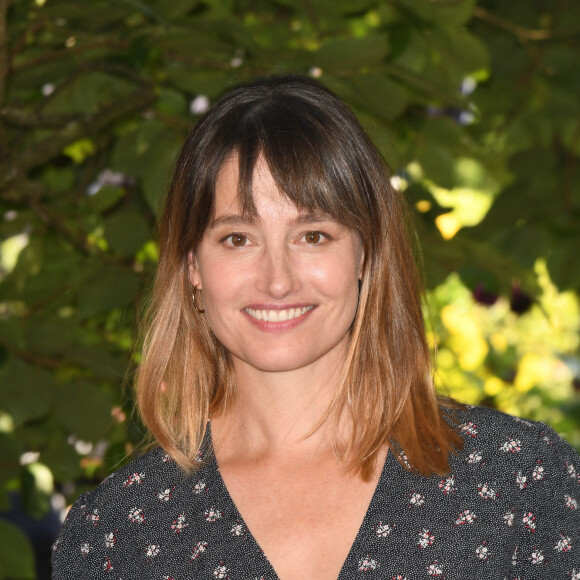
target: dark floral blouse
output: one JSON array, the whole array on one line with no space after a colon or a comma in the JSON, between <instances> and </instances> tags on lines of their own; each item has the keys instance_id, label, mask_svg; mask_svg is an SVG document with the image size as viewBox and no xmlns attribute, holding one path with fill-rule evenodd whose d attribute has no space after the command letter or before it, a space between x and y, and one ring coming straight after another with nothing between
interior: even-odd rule
<instances>
[{"instance_id":1,"label":"dark floral blouse","mask_svg":"<svg viewBox=\"0 0 580 580\"><path fill-rule=\"evenodd\" d=\"M457 412L466 445L461 453L451 458L451 473L446 477L424 478L404 469L390 452L363 523L340 572L339 579L381 579L534 580L580 580L580 456L549 427L479 407ZM81 496L70 511L53 551L53 580L90 579L115 580L187 580L192 579L273 580L278 577L233 504L211 453L207 453L202 468L187 478L163 450L154 450L114 473L94 491Z\"/></svg>"}]
</instances>

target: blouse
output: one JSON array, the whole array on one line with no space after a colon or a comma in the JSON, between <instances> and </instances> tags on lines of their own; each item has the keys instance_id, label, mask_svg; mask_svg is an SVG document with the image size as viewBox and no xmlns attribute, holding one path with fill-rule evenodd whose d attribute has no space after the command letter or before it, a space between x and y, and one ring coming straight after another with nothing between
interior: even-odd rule
<instances>
[{"instance_id":1,"label":"blouse","mask_svg":"<svg viewBox=\"0 0 580 580\"><path fill-rule=\"evenodd\" d=\"M429 578L467 580L580 580L580 456L547 425L517 418L490 409L473 407L456 412L465 445L462 451L451 455L449 475L425 477L404 468L389 451L383 471L360 528L337 580L373 579L408 580ZM156 449L131 462L105 480L96 490L81 495L70 511L53 550L53 579L144 580L228 579L235 580L276 580L277 574L252 535L228 493L212 451L209 429L204 452L199 453L200 469L187 476L162 449Z\"/></svg>"}]
</instances>

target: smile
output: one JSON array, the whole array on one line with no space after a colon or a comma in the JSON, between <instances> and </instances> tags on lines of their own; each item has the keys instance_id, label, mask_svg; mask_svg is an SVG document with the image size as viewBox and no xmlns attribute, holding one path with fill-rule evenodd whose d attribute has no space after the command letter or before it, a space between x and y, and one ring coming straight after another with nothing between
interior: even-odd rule
<instances>
[{"instance_id":1,"label":"smile","mask_svg":"<svg viewBox=\"0 0 580 580\"><path fill-rule=\"evenodd\" d=\"M274 322L283 322L295 319L303 315L307 312L314 308L314 306L308 306L304 307L300 307L280 310L258 310L250 308L246 308L244 309L251 317L261 321Z\"/></svg>"}]
</instances>

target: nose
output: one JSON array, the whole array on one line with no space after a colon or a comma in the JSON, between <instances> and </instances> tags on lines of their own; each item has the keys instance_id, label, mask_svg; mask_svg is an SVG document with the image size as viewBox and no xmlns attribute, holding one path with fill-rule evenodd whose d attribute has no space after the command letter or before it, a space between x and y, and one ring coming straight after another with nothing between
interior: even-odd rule
<instances>
[{"instance_id":1,"label":"nose","mask_svg":"<svg viewBox=\"0 0 580 580\"><path fill-rule=\"evenodd\" d=\"M297 275L297 270L294 258L286 247L274 249L266 249L263 253L258 268L258 289L265 294L274 299L281 300L296 291L300 285L300 281Z\"/></svg>"}]
</instances>

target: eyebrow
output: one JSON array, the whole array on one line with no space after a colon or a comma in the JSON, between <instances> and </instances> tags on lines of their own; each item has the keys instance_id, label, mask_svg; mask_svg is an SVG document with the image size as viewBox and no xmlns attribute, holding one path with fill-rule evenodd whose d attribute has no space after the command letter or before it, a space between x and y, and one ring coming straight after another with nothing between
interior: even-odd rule
<instances>
[{"instance_id":1,"label":"eyebrow","mask_svg":"<svg viewBox=\"0 0 580 580\"><path fill-rule=\"evenodd\" d=\"M252 217L246 217L240 214L224 214L212 220L210 227L211 229L224 225L245 225L258 223L262 221L258 216ZM327 221L338 221L330 215L322 212L316 212L314 213L304 213L299 215L294 219L292 220L290 225L301 225L313 223L317 223Z\"/></svg>"}]
</instances>

